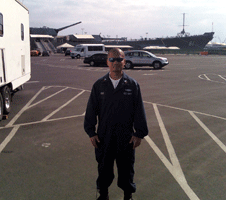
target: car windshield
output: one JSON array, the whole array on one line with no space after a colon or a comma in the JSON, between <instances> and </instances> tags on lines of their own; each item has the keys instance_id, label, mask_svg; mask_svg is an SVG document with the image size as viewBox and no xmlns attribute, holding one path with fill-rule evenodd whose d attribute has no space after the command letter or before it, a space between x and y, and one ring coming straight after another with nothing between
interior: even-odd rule
<instances>
[{"instance_id":1,"label":"car windshield","mask_svg":"<svg viewBox=\"0 0 226 200\"><path fill-rule=\"evenodd\" d=\"M157 56L149 52L145 52L148 54L152 57L156 57Z\"/></svg>"},{"instance_id":2,"label":"car windshield","mask_svg":"<svg viewBox=\"0 0 226 200\"><path fill-rule=\"evenodd\" d=\"M79 47L77 48L76 48L73 50L80 52L81 52L81 49L83 48Z\"/></svg>"}]
</instances>

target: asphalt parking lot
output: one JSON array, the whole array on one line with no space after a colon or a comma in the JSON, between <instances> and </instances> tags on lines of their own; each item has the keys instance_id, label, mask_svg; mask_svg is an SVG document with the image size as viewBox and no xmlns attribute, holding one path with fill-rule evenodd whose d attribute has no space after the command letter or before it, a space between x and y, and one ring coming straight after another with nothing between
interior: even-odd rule
<instances>
[{"instance_id":1,"label":"asphalt parking lot","mask_svg":"<svg viewBox=\"0 0 226 200\"><path fill-rule=\"evenodd\" d=\"M149 129L149 135L142 141L142 145L136 150L135 179L137 186L137 191L134 196L134 200L184 200L189 199L224 200L226 195L225 185L226 181L226 101L226 56L170 55L162 55L168 58L170 64L161 70L154 70L149 67L136 67L132 70L125 70L126 73L138 81L141 87ZM97 175L97 166L94 156L94 150L83 128L83 121L87 102L92 85L96 80L108 72L108 67L93 67L83 64L82 60L76 60L60 54L56 54L49 57L32 57L31 61L32 67L32 79L25 85L25 89L15 94L13 98L12 109L8 119L0 122L0 200L91 200L96 198L95 182ZM110 189L110 200L123 199L123 192L117 188L117 175Z\"/></svg>"}]
</instances>

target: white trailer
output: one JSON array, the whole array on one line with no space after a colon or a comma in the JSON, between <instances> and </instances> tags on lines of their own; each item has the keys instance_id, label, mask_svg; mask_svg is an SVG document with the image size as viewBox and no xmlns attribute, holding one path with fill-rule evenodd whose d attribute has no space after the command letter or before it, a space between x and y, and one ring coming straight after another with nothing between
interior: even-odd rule
<instances>
[{"instance_id":1,"label":"white trailer","mask_svg":"<svg viewBox=\"0 0 226 200\"><path fill-rule=\"evenodd\" d=\"M11 101L12 93L20 88L22 88L23 84L29 80L31 76L30 55L30 45L29 22L29 12L27 8L18 0L0 0L0 120L2 119L3 115L7 115L10 111L11 107Z\"/></svg>"}]
</instances>

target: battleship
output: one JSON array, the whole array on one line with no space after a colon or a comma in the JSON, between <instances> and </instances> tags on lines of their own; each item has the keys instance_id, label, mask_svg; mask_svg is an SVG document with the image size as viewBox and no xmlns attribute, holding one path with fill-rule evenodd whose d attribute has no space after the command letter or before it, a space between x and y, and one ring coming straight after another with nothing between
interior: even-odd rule
<instances>
[{"instance_id":1,"label":"battleship","mask_svg":"<svg viewBox=\"0 0 226 200\"><path fill-rule=\"evenodd\" d=\"M172 37L164 38L148 39L132 40L121 39L102 38L102 42L106 45L129 45L133 47L135 49L142 49L148 46L155 46L172 47L172 46L180 48L182 50L203 50L206 45L213 39L214 32L207 32L202 35L198 35L190 36L187 35L183 36Z\"/></svg>"},{"instance_id":2,"label":"battleship","mask_svg":"<svg viewBox=\"0 0 226 200\"><path fill-rule=\"evenodd\" d=\"M178 33L176 37L157 38L153 39L146 39L148 38L142 39L144 38L137 40L127 40L127 38L102 38L102 42L107 45L129 45L136 49L142 49L148 46L155 46L172 47L172 46L180 48L182 50L187 50L202 51L207 44L213 39L214 32L207 32L201 35L195 35L191 36L190 33L185 32L185 12L183 15L183 30L179 33Z\"/></svg>"},{"instance_id":3,"label":"battleship","mask_svg":"<svg viewBox=\"0 0 226 200\"><path fill-rule=\"evenodd\" d=\"M181 50L190 51L203 51L205 47L213 38L214 32L207 32L201 35L191 35L185 31L184 26L185 28L185 15L184 13L183 22L183 30L174 37L159 38L151 39L145 38L134 40L129 40L125 37L119 38L107 38L100 35L92 35L92 40L85 38L81 40L74 41L70 39L66 41L70 44L75 46L75 45L83 43L102 43L106 45L110 45L125 46L125 45L130 46L134 49L142 49L146 47L152 46L169 47L177 47ZM45 27L41 28L30 28L31 35L34 34L31 43L33 49L37 48L42 49L42 46L45 46L44 41L51 43L49 39L45 38L33 38L37 35L48 35L53 37L51 38L56 38L59 32L70 27L80 24L82 22L78 22L73 24L57 29ZM58 43L54 43L52 46L61 45ZM41 42L42 44L37 44Z\"/></svg>"}]
</instances>

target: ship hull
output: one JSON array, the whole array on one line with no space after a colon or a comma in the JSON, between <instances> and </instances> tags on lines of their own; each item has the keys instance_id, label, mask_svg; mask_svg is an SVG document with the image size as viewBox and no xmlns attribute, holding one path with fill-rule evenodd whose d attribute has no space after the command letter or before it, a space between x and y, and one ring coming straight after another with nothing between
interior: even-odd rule
<instances>
[{"instance_id":1,"label":"ship hull","mask_svg":"<svg viewBox=\"0 0 226 200\"><path fill-rule=\"evenodd\" d=\"M214 33L212 32L208 33L204 33L203 35L191 36L184 37L168 38L163 39L163 43L164 43L166 47L173 46L179 47L180 49L185 50L183 49L192 50L203 50L204 48L208 43L208 42L212 40L213 38Z\"/></svg>"},{"instance_id":2,"label":"ship hull","mask_svg":"<svg viewBox=\"0 0 226 200\"><path fill-rule=\"evenodd\" d=\"M136 49L143 49L144 47L151 46L163 46L167 47L174 46L179 48L182 50L203 50L207 43L213 39L214 32L207 32L209 33L205 33L202 35L189 36L179 37L159 38L146 40L128 41L103 41L104 44L109 45L129 45Z\"/></svg>"}]
</instances>

